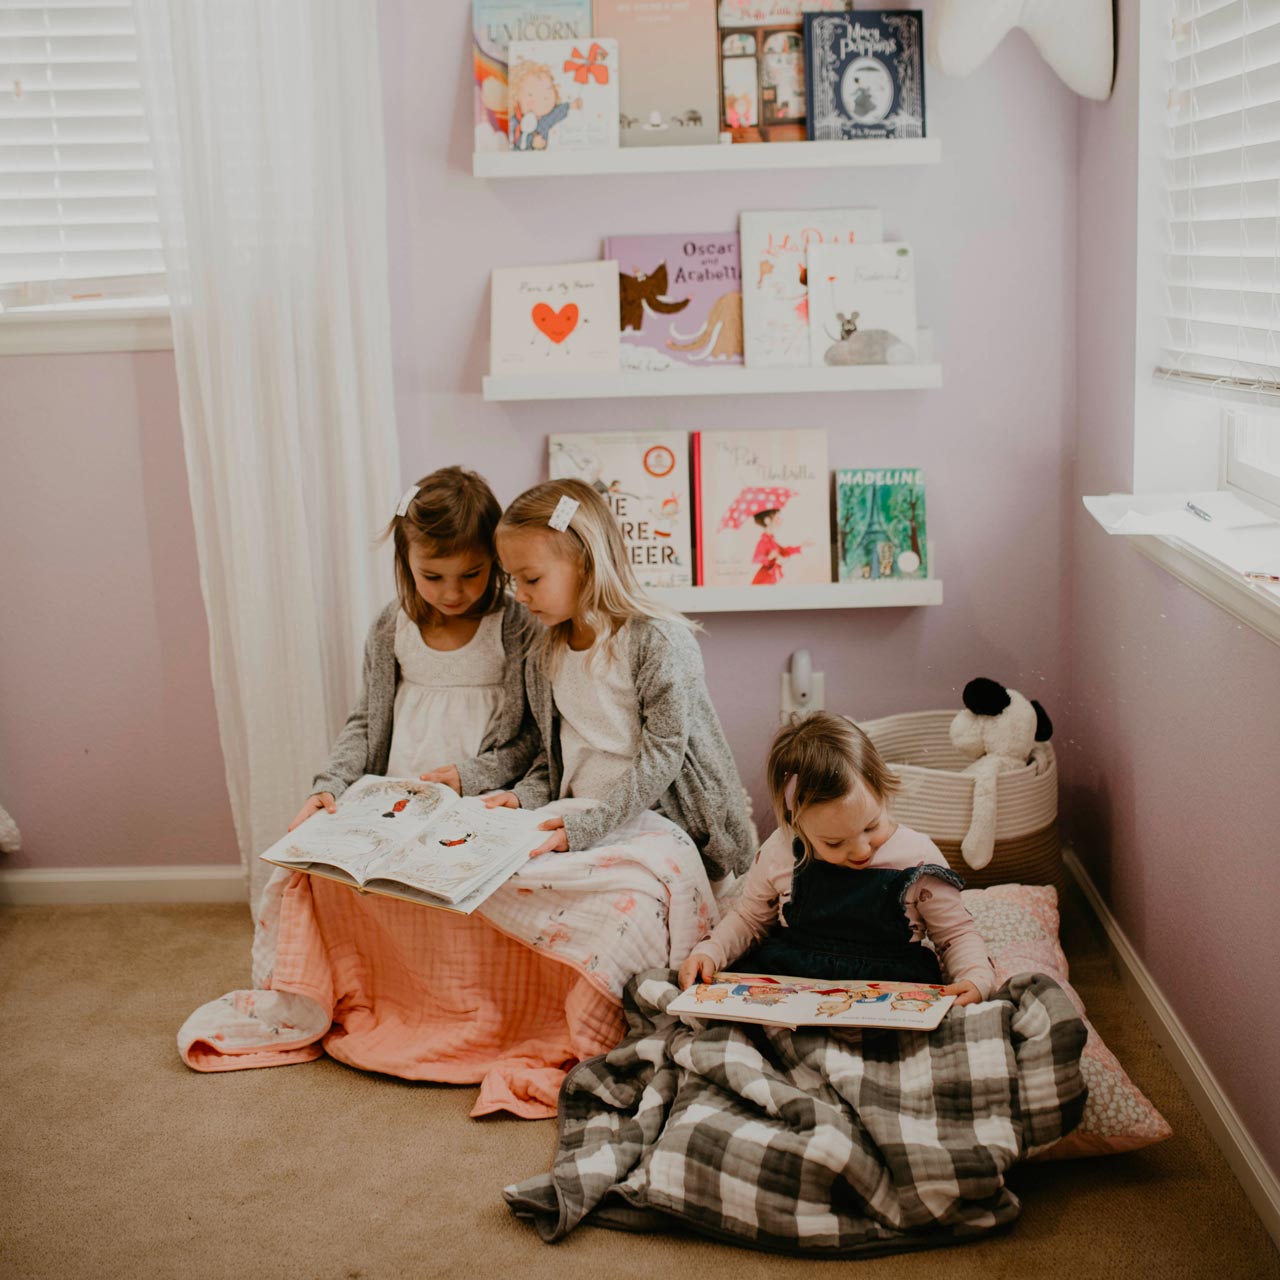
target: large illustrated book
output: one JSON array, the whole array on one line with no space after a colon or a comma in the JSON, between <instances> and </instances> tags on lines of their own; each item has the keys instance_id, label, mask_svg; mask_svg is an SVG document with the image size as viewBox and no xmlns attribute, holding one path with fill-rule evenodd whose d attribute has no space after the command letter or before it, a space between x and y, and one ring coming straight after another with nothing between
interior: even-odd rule
<instances>
[{"instance_id":1,"label":"large illustrated book","mask_svg":"<svg viewBox=\"0 0 1280 1280\"><path fill-rule=\"evenodd\" d=\"M619 279L616 261L592 261L548 266L496 268L491 272L491 337L490 370L493 375L580 372L616 372L619 367Z\"/></svg>"},{"instance_id":2,"label":"large illustrated book","mask_svg":"<svg viewBox=\"0 0 1280 1280\"><path fill-rule=\"evenodd\" d=\"M367 891L469 914L511 876L546 839L535 814L509 809L488 809L478 797L461 798L446 786L414 780L364 775L341 796L335 814L319 811L260 855L266 862L333 879Z\"/></svg>"},{"instance_id":3,"label":"large illustrated book","mask_svg":"<svg viewBox=\"0 0 1280 1280\"><path fill-rule=\"evenodd\" d=\"M592 21L595 36L617 39L624 68L620 83L620 139L622 147L715 144L719 138L718 85L716 58L716 21L714 0L594 0Z\"/></svg>"},{"instance_id":4,"label":"large illustrated book","mask_svg":"<svg viewBox=\"0 0 1280 1280\"><path fill-rule=\"evenodd\" d=\"M926 579L929 575L924 472L918 468L874 468L837 470L835 482L837 562L840 582L875 579Z\"/></svg>"},{"instance_id":5,"label":"large illustrated book","mask_svg":"<svg viewBox=\"0 0 1280 1280\"><path fill-rule=\"evenodd\" d=\"M714 981L692 985L666 1006L669 1013L784 1027L875 1028L928 1031L937 1027L956 999L936 984L889 982L829 982L786 976L725 972L715 974Z\"/></svg>"},{"instance_id":6,"label":"large illustrated book","mask_svg":"<svg viewBox=\"0 0 1280 1280\"><path fill-rule=\"evenodd\" d=\"M695 432L693 443L696 486L696 550L700 585L729 586L827 583L831 580L830 555L829 480L826 431L817 429Z\"/></svg>"},{"instance_id":7,"label":"large illustrated book","mask_svg":"<svg viewBox=\"0 0 1280 1280\"><path fill-rule=\"evenodd\" d=\"M875 244L811 245L808 254L809 331L811 362L815 365L850 365L915 363L918 345L913 251L909 245L895 241Z\"/></svg>"},{"instance_id":8,"label":"large illustrated book","mask_svg":"<svg viewBox=\"0 0 1280 1280\"><path fill-rule=\"evenodd\" d=\"M740 214L740 239L743 303L744 354L747 367L810 366L808 255L811 245L879 242L883 237L883 223L879 209L750 211Z\"/></svg>"},{"instance_id":9,"label":"large illustrated book","mask_svg":"<svg viewBox=\"0 0 1280 1280\"><path fill-rule=\"evenodd\" d=\"M586 40L591 37L591 0L473 0L473 70L475 85L475 151L509 148L508 48L513 41Z\"/></svg>"},{"instance_id":10,"label":"large illustrated book","mask_svg":"<svg viewBox=\"0 0 1280 1280\"><path fill-rule=\"evenodd\" d=\"M646 587L673 587L693 585L688 432L679 431L559 434L549 438L549 474L552 479L577 478L594 486L607 501L621 529L631 565L640 584Z\"/></svg>"},{"instance_id":11,"label":"large illustrated book","mask_svg":"<svg viewBox=\"0 0 1280 1280\"><path fill-rule=\"evenodd\" d=\"M513 149L525 151L560 150L606 150L618 147L618 50L616 40L592 40L576 41L511 42L508 52L509 136Z\"/></svg>"},{"instance_id":12,"label":"large illustrated book","mask_svg":"<svg viewBox=\"0 0 1280 1280\"><path fill-rule=\"evenodd\" d=\"M605 240L604 257L618 261L620 276L621 363L624 369L655 371L676 367L715 367L743 363L741 278L738 233L614 236Z\"/></svg>"},{"instance_id":13,"label":"large illustrated book","mask_svg":"<svg viewBox=\"0 0 1280 1280\"><path fill-rule=\"evenodd\" d=\"M851 0L720 0L717 7L721 92L721 129L731 134L734 144L804 140L806 136L806 87L803 16L808 12L844 12L852 7Z\"/></svg>"},{"instance_id":14,"label":"large illustrated book","mask_svg":"<svg viewBox=\"0 0 1280 1280\"><path fill-rule=\"evenodd\" d=\"M814 140L838 140L868 138L921 138L925 136L925 104L922 12L917 10L863 10L844 14L810 14L803 18L809 110L807 121L808 137Z\"/></svg>"}]
</instances>

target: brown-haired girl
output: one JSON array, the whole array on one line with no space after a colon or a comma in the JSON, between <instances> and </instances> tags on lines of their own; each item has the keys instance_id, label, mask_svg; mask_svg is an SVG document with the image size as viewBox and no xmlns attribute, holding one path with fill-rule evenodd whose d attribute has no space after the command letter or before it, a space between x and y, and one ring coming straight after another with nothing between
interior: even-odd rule
<instances>
[{"instance_id":1,"label":"brown-haired girl","mask_svg":"<svg viewBox=\"0 0 1280 1280\"><path fill-rule=\"evenodd\" d=\"M430 777L472 794L520 777L529 763L529 748L518 740L524 713L523 660L534 629L526 611L505 592L505 578L496 562L494 535L502 510L485 480L474 472L452 465L424 477L404 495L383 536L393 542L397 596L374 621L365 645L362 691L322 770L314 779L315 790L290 826L291 830L320 808L333 812L338 795L363 774Z\"/></svg>"},{"instance_id":2,"label":"brown-haired girl","mask_svg":"<svg viewBox=\"0 0 1280 1280\"><path fill-rule=\"evenodd\" d=\"M722 968L839 981L895 981L940 983L964 1005L988 998L994 987L994 970L986 946L959 895L963 884L928 837L892 821L887 804L899 784L863 731L844 717L815 713L784 726L774 738L767 764L769 790L780 827L762 846L731 911L680 967L680 986L710 980ZM927 935L937 952L922 945Z\"/></svg>"}]
</instances>

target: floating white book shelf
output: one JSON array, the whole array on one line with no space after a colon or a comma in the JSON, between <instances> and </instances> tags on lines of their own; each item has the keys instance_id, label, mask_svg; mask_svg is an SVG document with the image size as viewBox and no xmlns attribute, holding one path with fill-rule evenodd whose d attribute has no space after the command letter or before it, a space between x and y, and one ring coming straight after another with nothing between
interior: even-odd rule
<instances>
[{"instance_id":1,"label":"floating white book shelf","mask_svg":"<svg viewBox=\"0 0 1280 1280\"><path fill-rule=\"evenodd\" d=\"M798 585L750 585L738 587L697 587L651 588L648 593L656 600L684 613L695 615L716 612L789 611L941 605L943 601L943 585L940 579L886 580Z\"/></svg>"},{"instance_id":2,"label":"floating white book shelf","mask_svg":"<svg viewBox=\"0 0 1280 1280\"><path fill-rule=\"evenodd\" d=\"M930 330L919 330L917 348L926 362L906 364L850 366L810 366L752 369L739 365L726 367L680 367L657 371L622 371L615 373L533 374L487 375L483 380L483 398L487 401L695 396L780 393L915 390L934 389L942 386L942 366L931 362L933 341Z\"/></svg>"},{"instance_id":3,"label":"floating white book shelf","mask_svg":"<svg viewBox=\"0 0 1280 1280\"><path fill-rule=\"evenodd\" d=\"M633 147L602 151L481 151L473 153L473 175L482 178L519 178L670 173L702 173L937 164L941 158L941 141L936 138L924 138L685 146Z\"/></svg>"}]
</instances>

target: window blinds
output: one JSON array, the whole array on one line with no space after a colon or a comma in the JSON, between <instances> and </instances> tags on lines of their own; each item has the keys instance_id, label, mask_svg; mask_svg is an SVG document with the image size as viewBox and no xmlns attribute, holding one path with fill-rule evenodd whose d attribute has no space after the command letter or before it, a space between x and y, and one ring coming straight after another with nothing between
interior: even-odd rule
<instances>
[{"instance_id":1,"label":"window blinds","mask_svg":"<svg viewBox=\"0 0 1280 1280\"><path fill-rule=\"evenodd\" d=\"M1280 394L1280 0L1174 0L1168 177L1169 223L1166 259L1166 353L1161 375L1235 390Z\"/></svg>"},{"instance_id":2,"label":"window blinds","mask_svg":"<svg viewBox=\"0 0 1280 1280\"><path fill-rule=\"evenodd\" d=\"M131 0L1 0L0 5L0 310L115 298L157 297L165 289L155 188L138 66Z\"/></svg>"}]
</instances>

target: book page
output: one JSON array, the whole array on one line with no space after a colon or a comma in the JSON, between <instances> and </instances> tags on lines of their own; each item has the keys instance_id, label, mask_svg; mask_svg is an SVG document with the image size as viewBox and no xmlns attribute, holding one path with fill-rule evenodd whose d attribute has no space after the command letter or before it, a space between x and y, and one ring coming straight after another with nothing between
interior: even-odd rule
<instances>
[{"instance_id":1,"label":"book page","mask_svg":"<svg viewBox=\"0 0 1280 1280\"><path fill-rule=\"evenodd\" d=\"M733 1020L788 1027L869 1027L930 1030L939 1024L956 997L942 994L941 985L892 982L822 982L806 978L725 972L716 974L713 982L695 984L668 1005L667 1012L705 1018Z\"/></svg>"},{"instance_id":2,"label":"book page","mask_svg":"<svg viewBox=\"0 0 1280 1280\"><path fill-rule=\"evenodd\" d=\"M438 784L365 775L351 786L339 801L336 813L318 812L263 853L262 858L273 863L304 868L315 862L347 873L357 884L364 884L390 854L425 830L433 818L450 811L460 802L451 790Z\"/></svg>"}]
</instances>

